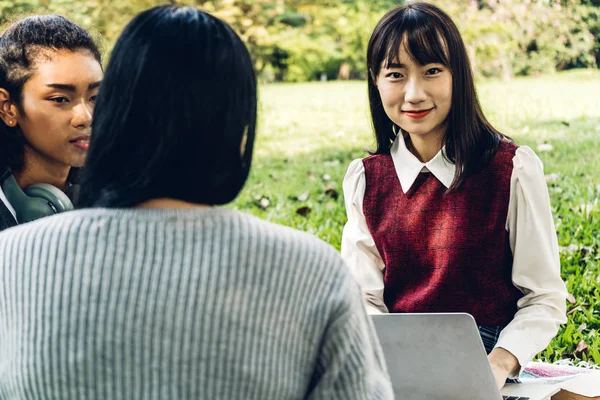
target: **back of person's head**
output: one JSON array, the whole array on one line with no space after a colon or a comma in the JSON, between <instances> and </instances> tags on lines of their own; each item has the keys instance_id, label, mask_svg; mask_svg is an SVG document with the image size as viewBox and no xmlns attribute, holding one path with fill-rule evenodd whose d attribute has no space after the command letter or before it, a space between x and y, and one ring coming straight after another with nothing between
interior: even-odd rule
<instances>
[{"instance_id":1,"label":"back of person's head","mask_svg":"<svg viewBox=\"0 0 600 400\"><path fill-rule=\"evenodd\" d=\"M447 13L433 4L422 2L412 2L391 10L379 21L372 34L367 48L368 86L370 109L377 142L376 154L389 153L391 144L400 130L385 113L376 83L377 78L383 66L390 65L398 62L400 45L404 46L414 62L421 65L432 63L439 63L450 69L452 76L452 93L451 106L447 119L447 125L444 141L447 156L458 168L451 190L461 185L464 178L486 162L495 151L501 135L486 120L477 97L472 71L467 52L458 28Z\"/></svg>"},{"instance_id":2,"label":"back of person's head","mask_svg":"<svg viewBox=\"0 0 600 400\"><path fill-rule=\"evenodd\" d=\"M23 87L35 72L37 62L48 56L49 52L64 50L73 51L89 51L96 60L101 64L101 52L89 33L78 25L59 15L39 15L25 18L10 24L2 33L0 37L0 88L7 90L10 95L12 103L21 109L22 93ZM19 126L10 127L0 118L0 168L9 167L13 170L19 170L24 166L25 141Z\"/></svg>"},{"instance_id":3,"label":"back of person's head","mask_svg":"<svg viewBox=\"0 0 600 400\"><path fill-rule=\"evenodd\" d=\"M92 135L80 196L80 206L129 207L154 198L171 198L199 204L224 204L234 199L244 185L250 169L256 122L256 79L249 52L237 34L224 22L193 7L160 6L140 13L125 28L114 47L95 106Z\"/></svg>"}]
</instances>

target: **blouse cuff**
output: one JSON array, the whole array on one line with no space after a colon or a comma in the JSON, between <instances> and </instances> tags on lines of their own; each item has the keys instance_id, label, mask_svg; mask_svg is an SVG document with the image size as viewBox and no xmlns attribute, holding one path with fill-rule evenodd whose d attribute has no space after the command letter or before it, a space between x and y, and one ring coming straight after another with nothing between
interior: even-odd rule
<instances>
[{"instance_id":1,"label":"blouse cuff","mask_svg":"<svg viewBox=\"0 0 600 400\"><path fill-rule=\"evenodd\" d=\"M536 353L533 349L538 348L530 338L525 336L522 331L513 331L502 334L495 346L495 348L502 348L508 351L518 359L519 367L509 375L509 378L514 379L518 378L528 363L532 360Z\"/></svg>"}]
</instances>

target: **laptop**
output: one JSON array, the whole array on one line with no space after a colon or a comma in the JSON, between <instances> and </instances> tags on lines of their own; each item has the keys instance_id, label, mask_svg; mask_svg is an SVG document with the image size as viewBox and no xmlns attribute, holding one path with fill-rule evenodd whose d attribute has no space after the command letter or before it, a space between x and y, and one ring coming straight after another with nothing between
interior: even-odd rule
<instances>
[{"instance_id":1,"label":"laptop","mask_svg":"<svg viewBox=\"0 0 600 400\"><path fill-rule=\"evenodd\" d=\"M476 323L471 315L464 313L441 314L390 314L372 315L372 319L381 344L396 398L408 400L440 400L457 399L480 400L546 400L561 389L556 385L543 385L517 384L509 385L499 393Z\"/></svg>"}]
</instances>

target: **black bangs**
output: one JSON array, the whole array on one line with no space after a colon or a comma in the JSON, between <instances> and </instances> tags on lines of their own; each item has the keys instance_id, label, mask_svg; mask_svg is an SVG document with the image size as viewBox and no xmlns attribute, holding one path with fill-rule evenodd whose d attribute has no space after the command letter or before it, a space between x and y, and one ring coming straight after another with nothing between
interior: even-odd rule
<instances>
[{"instance_id":1,"label":"black bangs","mask_svg":"<svg viewBox=\"0 0 600 400\"><path fill-rule=\"evenodd\" d=\"M416 1L390 10L377 24L370 39L367 50L368 82L368 91L370 112L377 145L377 149L370 154L389 154L391 146L400 127L386 115L377 84L377 79L381 68L404 61L398 59L400 46L404 46L412 61L420 65L439 63L449 69L452 75L452 105L446 121L447 125L443 139L448 160L456 165L456 173L450 191L460 188L469 175L488 163L495 152L502 134L495 129L485 118L478 100L469 58L458 28L447 13L438 7L428 2Z\"/></svg>"},{"instance_id":2,"label":"black bangs","mask_svg":"<svg viewBox=\"0 0 600 400\"><path fill-rule=\"evenodd\" d=\"M412 10L405 14L403 19L396 24L390 27L391 33L388 42L383 44L382 51L385 47L385 55L382 55L382 64L385 60L386 67L399 61L399 50L401 45L404 45L413 62L423 65L434 63L439 63L449 67L450 63L447 50L449 48L443 39L443 33L437 30L427 16L416 10Z\"/></svg>"},{"instance_id":3,"label":"black bangs","mask_svg":"<svg viewBox=\"0 0 600 400\"><path fill-rule=\"evenodd\" d=\"M400 45L404 45L412 60L417 63L423 65L431 63L440 63L450 68L451 64L448 50L449 46L445 38L447 33L439 27L439 23L429 13L419 9L405 7L404 12L394 18L382 18L371 40L367 61L371 74L377 75L383 66L387 67L391 64L398 62Z\"/></svg>"}]
</instances>

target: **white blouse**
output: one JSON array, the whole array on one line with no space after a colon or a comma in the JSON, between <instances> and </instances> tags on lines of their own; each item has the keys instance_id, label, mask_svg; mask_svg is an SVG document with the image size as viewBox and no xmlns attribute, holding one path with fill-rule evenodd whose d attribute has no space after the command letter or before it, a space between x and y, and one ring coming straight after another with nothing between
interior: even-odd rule
<instances>
[{"instance_id":1,"label":"white blouse","mask_svg":"<svg viewBox=\"0 0 600 400\"><path fill-rule=\"evenodd\" d=\"M556 334L561 324L566 322L566 286L560 276L560 265L558 244L542 162L529 147L523 146L517 149L513 161L506 229L509 234L509 242L513 257L512 282L524 295L517 303L517 311L513 319L501 333L496 346L510 351L523 367L538 353L545 348ZM388 312L383 300L384 285L383 276L384 265L367 226L363 210L363 199L366 187L364 165L360 158L350 164L343 182L343 189L348 220L343 231L341 249L342 257L361 287L369 314ZM454 176L455 166L444 159L442 150L427 163L422 163L407 149L404 140L395 140L391 149L391 157L404 194L408 191L421 171L429 171L446 187L450 186Z\"/></svg>"},{"instance_id":2,"label":"white blouse","mask_svg":"<svg viewBox=\"0 0 600 400\"><path fill-rule=\"evenodd\" d=\"M15 219L16 221L16 213L13 207L9 201L8 200L1 187L0 185L0 200L7 208L11 213Z\"/></svg>"}]
</instances>

